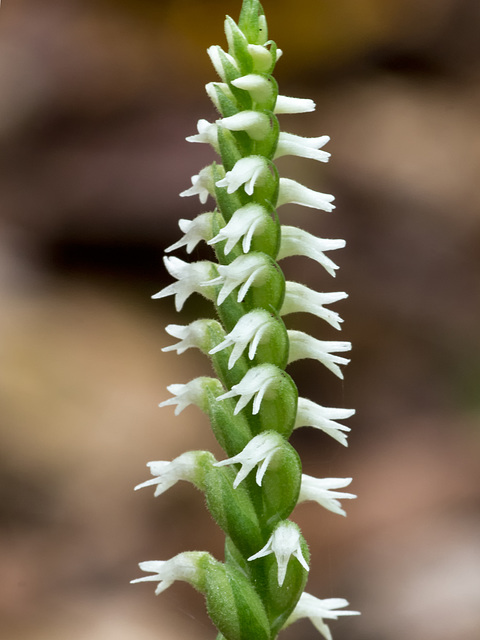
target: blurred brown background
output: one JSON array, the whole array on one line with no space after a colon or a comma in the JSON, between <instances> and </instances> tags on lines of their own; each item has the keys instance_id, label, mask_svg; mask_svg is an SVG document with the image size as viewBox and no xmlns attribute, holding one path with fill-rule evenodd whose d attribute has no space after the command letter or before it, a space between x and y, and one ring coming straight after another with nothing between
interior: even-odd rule
<instances>
[{"instance_id":1,"label":"blurred brown background","mask_svg":"<svg viewBox=\"0 0 480 640\"><path fill-rule=\"evenodd\" d=\"M205 418L193 407L175 419L172 410L155 406L168 396L164 386L210 372L207 360L199 354L161 354L161 347L172 342L163 329L167 322L185 322L211 310L199 297L188 301L182 319L175 317L172 300L150 301L149 297L168 282L161 261L163 248L178 238L177 218L192 218L203 210L196 199L177 198L195 172L214 157L207 147L185 143L200 117L215 117L202 85L215 78L204 49L212 43L224 43L222 24L225 12L237 19L241 1L135 0L4 0L0 12L0 345L2 365L0 371L0 637L10 640L176 640L214 638L201 596L179 583L155 600L152 585L129 587L128 580L139 575L138 560L167 558L185 549L207 549L221 557L221 535L205 512L202 496L184 482L154 501L150 490L133 494L132 486L148 477L145 461L175 457L186 449L209 448L217 452ZM357 407L348 450L311 429L294 435L307 473L318 476L355 476L351 488L360 498L347 504L347 520L308 503L294 513L312 547L312 569L308 590L320 597L344 596L364 615L331 623L335 640L477 640L480 636L479 294L480 256L480 3L470 0L264 0L272 36L285 52L276 71L283 94L316 98L316 114L282 117L284 130L307 135L331 134L329 166L298 159L278 162L282 173L337 196L335 214L283 207L281 218L324 237L346 237L347 249L332 256L342 267L335 281L304 259L286 261L286 272L320 290L347 290L351 298L336 306L345 319L343 338L353 340L354 349L344 384L310 361L291 368L302 394L328 406ZM292 323L327 339L339 336L314 318L298 317ZM310 640L319 635L307 620L284 632L285 639Z\"/></svg>"}]
</instances>

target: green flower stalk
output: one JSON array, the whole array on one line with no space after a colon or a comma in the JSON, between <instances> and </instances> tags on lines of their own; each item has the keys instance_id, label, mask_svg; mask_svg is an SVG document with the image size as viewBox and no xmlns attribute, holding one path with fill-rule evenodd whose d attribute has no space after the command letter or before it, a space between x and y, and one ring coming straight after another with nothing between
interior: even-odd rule
<instances>
[{"instance_id":1,"label":"green flower stalk","mask_svg":"<svg viewBox=\"0 0 480 640\"><path fill-rule=\"evenodd\" d=\"M283 204L294 203L327 212L334 210L333 196L315 191L279 174L273 160L287 154L326 163L330 155L323 150L329 136L306 138L280 131L277 114L313 112L313 100L280 96L272 72L281 52L268 36L264 13L259 0L244 0L238 24L227 16L225 23L228 52L215 45L207 50L220 81L207 84L206 91L220 114L216 122L198 121L198 133L186 139L192 142L209 144L221 158L192 177L192 186L179 195L183 197L198 195L202 205L213 199L216 205L193 220L179 220L182 238L167 249L167 253L185 247L190 254L200 241L209 244L216 259L188 262L173 256L164 258L166 269L176 281L152 297L174 296L177 312L192 293L199 293L214 303L217 319L199 319L187 325L168 325L166 331L179 342L163 349L180 353L195 347L210 357L216 377L203 377L167 387L172 396L159 406L174 406L176 415L192 403L209 416L215 437L227 456L218 462L208 451L188 451L172 461L148 462L153 478L135 487L154 486L156 497L183 479L192 483L205 494L207 508L226 536L224 562L217 561L208 552L183 552L169 560L141 562L140 568L149 574L132 582L154 581L157 595L177 580L184 580L205 595L208 612L218 631L217 640L274 640L282 629L307 616L327 640L332 638L325 620L358 613L345 610L346 599L318 599L304 591L310 566L310 552L297 524L288 518L298 502L314 501L334 513L346 515L339 500L356 497L338 490L349 485L351 478L314 478L303 474L299 456L288 440L294 429L312 425L346 446L349 428L337 421L350 417L355 411L321 406L308 399L298 397L297 386L285 370L290 362L313 357L342 379L341 366L349 362L342 354L351 348L350 342L321 340L284 326L284 317L293 313L311 313L339 330L342 319L327 306L346 297L344 292L319 293L297 282L286 281L278 262L295 254L310 257L334 277L337 265L324 253L344 247L343 239L320 239L301 229L281 224L277 211Z\"/></svg>"}]
</instances>

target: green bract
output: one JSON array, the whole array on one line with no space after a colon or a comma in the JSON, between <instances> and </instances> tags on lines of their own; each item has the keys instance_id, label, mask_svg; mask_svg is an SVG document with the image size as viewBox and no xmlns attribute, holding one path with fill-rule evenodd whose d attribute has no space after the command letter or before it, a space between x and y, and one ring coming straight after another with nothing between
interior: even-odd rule
<instances>
[{"instance_id":1,"label":"green bract","mask_svg":"<svg viewBox=\"0 0 480 640\"><path fill-rule=\"evenodd\" d=\"M187 138L191 142L209 144L221 159L201 169L181 196L199 196L202 205L214 200L214 206L193 220L179 220L183 237L166 251L185 248L190 254L200 241L212 247L212 259L189 263L175 256L165 258L166 268L175 281L153 297L174 296L178 312L191 294L201 294L213 303L218 319L198 319L188 325L168 325L167 332L179 341L163 350L180 353L194 347L210 357L216 377L201 377L167 387L172 396L159 406L174 405L176 415L191 403L209 416L214 435L227 456L218 462L209 451L189 451L170 461L148 462L153 478L135 487L154 486L158 496L182 479L192 483L205 494L207 508L226 536L224 562L217 561L207 552L183 552L168 561L146 561L139 566L151 574L135 581L156 581L158 594L177 580L185 580L205 595L208 612L219 633L216 640L274 640L282 628L303 617L308 617L327 640L332 636L324 620L355 613L339 609L349 603L341 599L320 600L304 592L311 555L297 525L288 518L298 501L314 501L333 512L344 515L339 499L356 497L352 494L334 492L350 483L351 478L313 478L302 473L300 458L288 441L293 429L306 426L316 427L345 446L348 428L336 421L351 416L354 411L321 406L306 398L299 398L296 385L284 368L292 361L313 357L341 378L340 366L349 360L332 353L350 350L350 342L324 341L285 327L283 317L292 313L313 313L338 330L343 319L325 306L347 297L343 292L319 293L297 282L287 282L277 261L297 254L313 259L333 277L337 267L323 252L344 247L343 239L321 239L295 227L282 225L277 210L283 204L293 203L328 212L333 210L333 196L315 191L279 175L273 160L286 154L326 162L330 155L321 149L328 141L328 135L310 139L280 131L277 114L310 112L316 108L312 100L279 95L277 84L271 74L281 52L269 38L265 16L259 0L244 0L238 25L228 16L224 25L229 50L214 45L207 50L220 81L207 84L207 93L220 114L215 122L198 121L198 133Z\"/></svg>"}]
</instances>

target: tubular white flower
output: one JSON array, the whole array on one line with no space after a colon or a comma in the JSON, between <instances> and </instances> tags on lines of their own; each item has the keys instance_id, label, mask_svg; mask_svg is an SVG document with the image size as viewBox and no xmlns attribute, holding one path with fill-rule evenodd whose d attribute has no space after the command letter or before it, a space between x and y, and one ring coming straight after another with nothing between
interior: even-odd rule
<instances>
[{"instance_id":1,"label":"tubular white flower","mask_svg":"<svg viewBox=\"0 0 480 640\"><path fill-rule=\"evenodd\" d=\"M251 245L252 237L262 232L268 214L262 206L254 203L250 203L237 210L226 225L220 231L215 237L208 241L209 246L227 240L224 249L224 254L228 255L234 247L240 240L243 236L242 248L244 253L248 253Z\"/></svg>"},{"instance_id":2,"label":"tubular white flower","mask_svg":"<svg viewBox=\"0 0 480 640\"><path fill-rule=\"evenodd\" d=\"M173 277L177 278L177 282L171 284L152 296L153 299L158 299L173 295L175 296L175 307L177 312L181 310L185 302L192 293L196 292L205 295L204 283L207 278L211 277L214 264L208 261L201 261L192 263L188 263L176 257L164 257L164 263L167 270Z\"/></svg>"},{"instance_id":3,"label":"tubular white flower","mask_svg":"<svg viewBox=\"0 0 480 640\"><path fill-rule=\"evenodd\" d=\"M350 432L350 428L337 422L337 420L343 420L355 415L355 410L351 409L334 408L324 407L315 403L308 399L299 396L298 402L296 419L294 429L309 426L321 430L345 446L348 446L346 435L342 432Z\"/></svg>"},{"instance_id":4,"label":"tubular white flower","mask_svg":"<svg viewBox=\"0 0 480 640\"><path fill-rule=\"evenodd\" d=\"M268 72L272 66L273 60L271 51L263 45L249 44L247 47L248 51L252 57L255 72ZM276 61L282 56L282 50L277 48L276 53Z\"/></svg>"},{"instance_id":5,"label":"tubular white flower","mask_svg":"<svg viewBox=\"0 0 480 640\"><path fill-rule=\"evenodd\" d=\"M180 355L190 348L197 348L201 349L202 345L205 341L208 328L215 321L208 319L200 319L186 325L169 324L165 329L168 334L180 340L179 343L162 348L163 352L175 351Z\"/></svg>"},{"instance_id":6,"label":"tubular white flower","mask_svg":"<svg viewBox=\"0 0 480 640\"><path fill-rule=\"evenodd\" d=\"M277 260L297 255L309 257L323 266L329 274L335 277L335 270L339 268L333 261L324 255L324 251L342 248L346 245L344 239L327 239L319 238L297 227L281 225L281 242Z\"/></svg>"},{"instance_id":7,"label":"tubular white flower","mask_svg":"<svg viewBox=\"0 0 480 640\"><path fill-rule=\"evenodd\" d=\"M304 312L310 313L324 320L338 330L341 328L339 323L344 321L337 313L325 308L322 305L331 304L347 297L346 292L333 292L323 293L314 291L302 284L287 280L286 284L284 301L280 313L281 317L291 313Z\"/></svg>"},{"instance_id":8,"label":"tubular white flower","mask_svg":"<svg viewBox=\"0 0 480 640\"><path fill-rule=\"evenodd\" d=\"M199 119L197 125L198 134L193 135L186 138L187 142L202 143L209 143L218 153L219 149L217 131L217 126L215 123L211 123L204 119Z\"/></svg>"},{"instance_id":9,"label":"tubular white flower","mask_svg":"<svg viewBox=\"0 0 480 640\"><path fill-rule=\"evenodd\" d=\"M297 98L278 95L274 111L275 114L295 114L313 112L316 106L314 101L310 99Z\"/></svg>"},{"instance_id":10,"label":"tubular white flower","mask_svg":"<svg viewBox=\"0 0 480 640\"><path fill-rule=\"evenodd\" d=\"M192 176L191 180L192 184L192 187L180 193L180 197L185 197L198 195L201 203L205 204L209 195L214 195L214 188L212 170L212 165L204 168L196 175Z\"/></svg>"},{"instance_id":11,"label":"tubular white flower","mask_svg":"<svg viewBox=\"0 0 480 640\"><path fill-rule=\"evenodd\" d=\"M232 194L243 185L246 193L253 196L254 189L257 182L261 182L263 177L268 171L268 164L265 158L261 156L248 156L237 161L232 170L227 172L224 178L217 182L215 186L227 188L227 193Z\"/></svg>"},{"instance_id":12,"label":"tubular white flower","mask_svg":"<svg viewBox=\"0 0 480 640\"><path fill-rule=\"evenodd\" d=\"M192 404L201 407L205 396L205 390L204 385L205 381L210 379L203 377L198 377L185 384L172 384L167 386L167 390L174 396L162 402L158 405L160 408L171 405L175 406L175 416L179 415L185 408Z\"/></svg>"},{"instance_id":13,"label":"tubular white flower","mask_svg":"<svg viewBox=\"0 0 480 640\"><path fill-rule=\"evenodd\" d=\"M184 581L192 584L196 582L199 571L198 564L198 559L205 554L201 552L183 552L166 561L147 561L139 563L140 569L147 572L151 572L154 574L130 581L132 583L147 582L149 581L160 582L155 590L155 595L158 595L164 591L177 580Z\"/></svg>"},{"instance_id":14,"label":"tubular white flower","mask_svg":"<svg viewBox=\"0 0 480 640\"><path fill-rule=\"evenodd\" d=\"M322 162L327 162L331 155L330 153L320 150L325 144L329 142L330 137L325 135L320 137L310 138L300 136L284 132L280 132L277 146L274 157L276 159L288 155L312 159Z\"/></svg>"},{"instance_id":15,"label":"tubular white flower","mask_svg":"<svg viewBox=\"0 0 480 640\"><path fill-rule=\"evenodd\" d=\"M265 546L258 552L248 558L248 562L268 555L274 553L277 561L278 569L278 575L277 577L279 586L283 585L289 561L292 556L297 559L308 573L309 567L303 555L300 542L301 538L299 529L297 525L290 521L282 521L275 529Z\"/></svg>"},{"instance_id":16,"label":"tubular white flower","mask_svg":"<svg viewBox=\"0 0 480 640\"><path fill-rule=\"evenodd\" d=\"M240 396L234 411L234 415L238 414L248 403L254 397L252 412L253 416L259 412L262 401L266 394L268 398L270 392L276 388L280 380L281 372L275 365L269 364L263 364L250 368L239 383L232 386L231 390L217 397L218 401L236 396Z\"/></svg>"},{"instance_id":17,"label":"tubular white flower","mask_svg":"<svg viewBox=\"0 0 480 640\"><path fill-rule=\"evenodd\" d=\"M286 204L292 203L329 212L333 211L335 207L332 203L334 196L312 190L302 185L296 181L286 178L280 178L279 183L279 191L277 207Z\"/></svg>"},{"instance_id":18,"label":"tubular white flower","mask_svg":"<svg viewBox=\"0 0 480 640\"><path fill-rule=\"evenodd\" d=\"M219 276L203 283L203 286L223 285L217 300L217 305L221 305L232 291L237 287L241 285L237 297L237 301L241 303L251 286L255 285L260 286L265 280L268 264L262 255L252 253L237 257L233 262L228 265L218 265L217 269Z\"/></svg>"},{"instance_id":19,"label":"tubular white flower","mask_svg":"<svg viewBox=\"0 0 480 640\"><path fill-rule=\"evenodd\" d=\"M340 515L346 516L346 511L341 507L340 499L353 499L358 497L354 494L335 491L337 489L347 487L351 482L353 478L316 478L302 473L300 493L298 503L306 501L315 501L324 508Z\"/></svg>"},{"instance_id":20,"label":"tubular white flower","mask_svg":"<svg viewBox=\"0 0 480 640\"><path fill-rule=\"evenodd\" d=\"M236 60L230 54L226 52L218 45L212 45L207 50L207 54L208 54L217 74L219 75L223 82L226 82L226 76L222 59L223 55L229 63L238 71L238 66Z\"/></svg>"},{"instance_id":21,"label":"tubular white flower","mask_svg":"<svg viewBox=\"0 0 480 640\"><path fill-rule=\"evenodd\" d=\"M186 245L186 250L189 255L192 252L200 241L207 241L211 239L212 235L212 221L214 214L213 212L208 212L198 215L194 220L180 219L178 222L180 229L185 235L179 240L165 249L166 252L171 252Z\"/></svg>"},{"instance_id":22,"label":"tubular white flower","mask_svg":"<svg viewBox=\"0 0 480 640\"><path fill-rule=\"evenodd\" d=\"M256 309L241 317L230 333L226 335L224 340L218 345L208 352L212 355L218 352L233 345L233 348L228 361L228 368L231 369L240 357L249 344L248 356L251 361L254 358L258 345L267 332L272 321L270 314L266 310L260 309Z\"/></svg>"},{"instance_id":23,"label":"tubular white flower","mask_svg":"<svg viewBox=\"0 0 480 640\"><path fill-rule=\"evenodd\" d=\"M172 487L180 480L187 481L193 483L197 472L199 457L205 454L199 451L189 451L179 456L171 461L152 461L147 463L151 473L155 477L135 486L133 490L156 485L154 495L156 497L160 495Z\"/></svg>"},{"instance_id":24,"label":"tubular white flower","mask_svg":"<svg viewBox=\"0 0 480 640\"><path fill-rule=\"evenodd\" d=\"M233 131L245 131L254 141L260 141L264 139L270 131L270 119L266 114L251 110L244 110L230 116L217 120L216 123L226 129Z\"/></svg>"},{"instance_id":25,"label":"tubular white flower","mask_svg":"<svg viewBox=\"0 0 480 640\"><path fill-rule=\"evenodd\" d=\"M236 79L231 82L232 85L240 89L248 91L251 97L254 102L267 102L273 95L273 84L265 76L251 73Z\"/></svg>"},{"instance_id":26,"label":"tubular white flower","mask_svg":"<svg viewBox=\"0 0 480 640\"><path fill-rule=\"evenodd\" d=\"M233 484L234 489L241 483L254 467L258 466L256 474L256 482L259 487L261 485L264 475L274 455L279 451L283 444L283 439L278 433L272 432L263 432L252 439L239 454L214 464L214 466L225 466L238 463L242 466L237 475Z\"/></svg>"},{"instance_id":27,"label":"tubular white flower","mask_svg":"<svg viewBox=\"0 0 480 640\"><path fill-rule=\"evenodd\" d=\"M326 640L332 640L332 636L329 627L325 624L324 619L332 619L336 620L339 616L354 615L359 615L359 612L353 611L337 610L349 605L348 601L342 598L319 599L305 592L301 596L294 610L286 622L283 628L287 627L294 622L303 618L309 618L317 630L323 635Z\"/></svg>"},{"instance_id":28,"label":"tubular white flower","mask_svg":"<svg viewBox=\"0 0 480 640\"><path fill-rule=\"evenodd\" d=\"M331 371L341 379L343 379L343 374L338 365L341 364L348 364L350 360L340 356L332 355L332 352L343 352L351 350L351 343L342 341L322 341L314 338L306 333L294 330L287 330L290 345L289 352L289 364L300 359L311 358L315 359L322 363Z\"/></svg>"}]
</instances>

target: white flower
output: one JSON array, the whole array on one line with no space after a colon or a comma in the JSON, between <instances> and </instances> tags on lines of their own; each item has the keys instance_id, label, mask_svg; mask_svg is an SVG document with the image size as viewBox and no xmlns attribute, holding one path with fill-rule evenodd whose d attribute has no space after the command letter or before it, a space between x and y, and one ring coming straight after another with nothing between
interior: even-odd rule
<instances>
[{"instance_id":1,"label":"white flower","mask_svg":"<svg viewBox=\"0 0 480 640\"><path fill-rule=\"evenodd\" d=\"M309 618L318 631L323 635L326 640L332 640L332 636L329 627L325 624L324 619L332 619L336 620L339 616L352 615L359 615L358 611L339 611L338 609L349 605L348 601L342 598L319 599L305 592L301 596L294 610L286 622L283 628L287 627L294 622L302 618Z\"/></svg>"},{"instance_id":2,"label":"white flower","mask_svg":"<svg viewBox=\"0 0 480 640\"><path fill-rule=\"evenodd\" d=\"M320 137L310 138L300 136L284 132L280 132L277 146L274 157L275 159L286 155L290 155L312 159L322 162L327 162L331 154L320 150L325 144L329 142L330 137L325 135Z\"/></svg>"},{"instance_id":3,"label":"white flower","mask_svg":"<svg viewBox=\"0 0 480 640\"><path fill-rule=\"evenodd\" d=\"M154 594L158 595L167 589L174 582L178 580L185 581L192 584L196 582L199 573L198 560L205 554L201 552L183 552L166 561L147 561L139 563L140 570L155 574L139 578L131 581L131 583L148 582L148 581L159 582Z\"/></svg>"},{"instance_id":4,"label":"white flower","mask_svg":"<svg viewBox=\"0 0 480 640\"><path fill-rule=\"evenodd\" d=\"M231 82L232 85L240 89L247 90L254 102L264 103L271 99L273 95L274 88L271 80L264 76L252 73L236 79Z\"/></svg>"},{"instance_id":5,"label":"white flower","mask_svg":"<svg viewBox=\"0 0 480 640\"><path fill-rule=\"evenodd\" d=\"M250 472L253 468L259 465L256 474L256 481L257 485L261 486L263 477L273 457L281 448L284 442L282 436L275 432L270 431L261 433L253 438L240 453L228 459L215 463L214 466L224 466L238 463L241 464L241 468L237 475L233 484L233 488L236 488Z\"/></svg>"},{"instance_id":6,"label":"white flower","mask_svg":"<svg viewBox=\"0 0 480 640\"><path fill-rule=\"evenodd\" d=\"M307 358L312 358L317 360L323 364L336 375L343 380L343 374L337 364L347 364L351 361L343 357L332 355L332 352L343 352L351 349L351 342L329 341L323 341L316 339L305 333L294 330L287 330L290 346L288 363Z\"/></svg>"},{"instance_id":7,"label":"white flower","mask_svg":"<svg viewBox=\"0 0 480 640\"><path fill-rule=\"evenodd\" d=\"M208 48L207 52L214 67L217 73L224 82L226 82L226 76L225 67L231 65L234 69L238 71L238 67L235 59L231 55L227 53L218 45L215 45Z\"/></svg>"},{"instance_id":8,"label":"white flower","mask_svg":"<svg viewBox=\"0 0 480 640\"><path fill-rule=\"evenodd\" d=\"M175 351L180 355L190 348L197 348L201 349L206 340L208 328L214 323L221 327L216 321L208 319L200 319L186 325L169 324L165 329L168 334L180 340L179 343L162 348L163 352Z\"/></svg>"},{"instance_id":9,"label":"white flower","mask_svg":"<svg viewBox=\"0 0 480 640\"><path fill-rule=\"evenodd\" d=\"M279 252L277 256L277 261L287 257L298 255L308 257L314 260L323 266L329 274L335 277L335 270L339 268L333 261L324 255L323 251L339 249L345 247L345 241L341 239L327 239L319 238L297 227L281 225L281 242Z\"/></svg>"},{"instance_id":10,"label":"white flower","mask_svg":"<svg viewBox=\"0 0 480 640\"><path fill-rule=\"evenodd\" d=\"M209 97L218 111L220 112L222 111L221 104L219 99L218 92L222 93L226 97L235 104L235 98L228 84L221 82L210 82L205 85L206 92Z\"/></svg>"},{"instance_id":11,"label":"white flower","mask_svg":"<svg viewBox=\"0 0 480 640\"><path fill-rule=\"evenodd\" d=\"M299 397L298 402L296 419L294 429L306 426L310 426L322 430L343 445L348 447L346 435L341 432L349 432L351 429L335 421L338 420L343 420L348 418L355 414L355 410L349 409L323 407L303 397Z\"/></svg>"},{"instance_id":12,"label":"white flower","mask_svg":"<svg viewBox=\"0 0 480 640\"><path fill-rule=\"evenodd\" d=\"M232 170L227 172L224 178L217 182L215 186L227 188L227 193L232 194L243 185L246 193L253 196L255 185L268 170L268 165L265 159L261 156L248 156L237 161Z\"/></svg>"},{"instance_id":13,"label":"white flower","mask_svg":"<svg viewBox=\"0 0 480 640\"><path fill-rule=\"evenodd\" d=\"M357 497L355 494L334 491L337 489L347 487L351 482L353 478L316 478L302 473L300 493L298 503L306 501L314 501L329 510L340 515L347 516L340 503L339 499L353 499Z\"/></svg>"},{"instance_id":14,"label":"white flower","mask_svg":"<svg viewBox=\"0 0 480 640\"><path fill-rule=\"evenodd\" d=\"M283 585L289 561L292 556L297 559L308 573L309 567L303 555L300 542L301 538L300 532L298 526L294 523L290 521L282 521L275 529L265 546L258 552L248 558L248 562L268 555L274 552L278 566L278 575L277 577L279 586Z\"/></svg>"},{"instance_id":15,"label":"white flower","mask_svg":"<svg viewBox=\"0 0 480 640\"><path fill-rule=\"evenodd\" d=\"M134 490L150 486L156 485L154 496L157 497L172 487L180 480L188 481L193 483L197 472L199 457L203 455L203 452L195 451L191 451L183 454L171 461L156 461L148 462L147 465L150 469L151 474L156 477L135 486Z\"/></svg>"},{"instance_id":16,"label":"white flower","mask_svg":"<svg viewBox=\"0 0 480 640\"><path fill-rule=\"evenodd\" d=\"M213 212L207 212L199 215L194 220L180 219L178 222L180 229L185 235L179 240L165 249L166 252L173 251L186 245L186 253L190 254L201 240L208 241L212 236L212 221L214 214Z\"/></svg>"},{"instance_id":17,"label":"white flower","mask_svg":"<svg viewBox=\"0 0 480 640\"><path fill-rule=\"evenodd\" d=\"M187 142L204 143L209 143L218 153L219 149L217 131L217 126L215 123L211 123L204 119L199 119L197 125L198 134L193 135L186 138Z\"/></svg>"},{"instance_id":18,"label":"white flower","mask_svg":"<svg viewBox=\"0 0 480 640\"><path fill-rule=\"evenodd\" d=\"M237 287L241 285L237 297L237 302L242 302L250 287L254 285L259 286L265 281L267 271L269 266L262 254L256 254L250 253L236 258L233 262L228 265L217 265L217 269L219 276L203 283L204 286L223 285L217 300L217 305L221 305L232 291Z\"/></svg>"},{"instance_id":19,"label":"white flower","mask_svg":"<svg viewBox=\"0 0 480 640\"><path fill-rule=\"evenodd\" d=\"M181 310L185 302L191 294L195 292L206 296L205 288L203 284L207 278L211 277L214 264L208 261L201 261L192 263L188 263L173 256L171 257L164 257L164 263L167 270L173 277L177 278L177 282L171 284L152 296L153 299L158 299L173 295L175 296L175 306L177 311Z\"/></svg>"},{"instance_id":20,"label":"white flower","mask_svg":"<svg viewBox=\"0 0 480 640\"><path fill-rule=\"evenodd\" d=\"M262 401L265 395L269 396L271 391L276 389L281 378L281 371L274 364L263 364L250 368L239 383L232 386L231 390L217 397L218 401L228 398L240 396L234 411L234 415L237 415L248 403L254 397L252 412L253 416L259 412Z\"/></svg>"},{"instance_id":21,"label":"white flower","mask_svg":"<svg viewBox=\"0 0 480 640\"><path fill-rule=\"evenodd\" d=\"M235 211L228 223L223 227L215 237L208 241L209 246L225 240L227 241L224 248L224 254L227 256L243 236L242 248L244 253L248 253L250 249L252 238L255 235L262 232L268 215L267 211L260 205L255 203L250 203Z\"/></svg>"},{"instance_id":22,"label":"white flower","mask_svg":"<svg viewBox=\"0 0 480 640\"><path fill-rule=\"evenodd\" d=\"M337 313L325 308L322 305L331 304L347 297L347 294L343 292L336 292L322 293L314 291L302 284L287 280L286 284L284 300L279 314L283 316L291 313L306 312L313 314L329 323L330 325L339 330L341 328L339 323L344 321Z\"/></svg>"},{"instance_id":23,"label":"white flower","mask_svg":"<svg viewBox=\"0 0 480 640\"><path fill-rule=\"evenodd\" d=\"M302 185L296 181L286 178L280 178L279 183L279 194L277 204L278 207L284 204L293 203L330 212L336 207L332 203L334 196L312 190Z\"/></svg>"},{"instance_id":24,"label":"white flower","mask_svg":"<svg viewBox=\"0 0 480 640\"><path fill-rule=\"evenodd\" d=\"M233 345L233 348L228 361L228 368L231 369L240 357L249 344L248 356L251 360L254 358L257 348L260 342L265 335L272 323L272 317L266 310L260 309L256 309L241 317L231 332L227 334L222 342L208 352L212 355Z\"/></svg>"},{"instance_id":25,"label":"white flower","mask_svg":"<svg viewBox=\"0 0 480 640\"><path fill-rule=\"evenodd\" d=\"M252 110L244 110L230 116L220 119L216 121L219 126L232 131L244 131L249 135L252 140L259 141L263 140L269 134L271 127L270 119L266 114Z\"/></svg>"},{"instance_id":26,"label":"white flower","mask_svg":"<svg viewBox=\"0 0 480 640\"><path fill-rule=\"evenodd\" d=\"M296 114L310 112L314 111L316 106L314 101L310 99L297 98L278 95L274 111L275 114Z\"/></svg>"},{"instance_id":27,"label":"white flower","mask_svg":"<svg viewBox=\"0 0 480 640\"><path fill-rule=\"evenodd\" d=\"M167 386L167 390L175 396L160 403L158 406L161 407L172 405L177 405L175 409L175 415L179 415L185 408L192 404L197 406L202 407L205 396L205 390L204 386L206 381L212 379L203 377L198 377L185 384L172 384Z\"/></svg>"},{"instance_id":28,"label":"white flower","mask_svg":"<svg viewBox=\"0 0 480 640\"><path fill-rule=\"evenodd\" d=\"M192 187L180 193L180 197L185 197L199 195L200 203L205 204L209 195L214 195L214 190L212 170L212 165L204 168L196 175L192 176L191 180L192 184Z\"/></svg>"},{"instance_id":29,"label":"white flower","mask_svg":"<svg viewBox=\"0 0 480 640\"><path fill-rule=\"evenodd\" d=\"M260 73L269 71L273 63L271 50L262 45L252 44L248 44L247 48L252 58L255 71ZM282 54L282 50L277 48L276 53L276 60L278 60Z\"/></svg>"}]
</instances>

